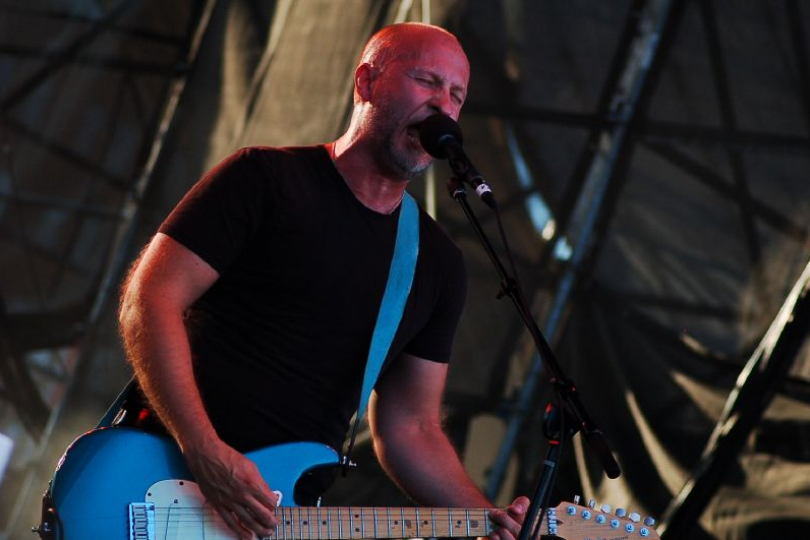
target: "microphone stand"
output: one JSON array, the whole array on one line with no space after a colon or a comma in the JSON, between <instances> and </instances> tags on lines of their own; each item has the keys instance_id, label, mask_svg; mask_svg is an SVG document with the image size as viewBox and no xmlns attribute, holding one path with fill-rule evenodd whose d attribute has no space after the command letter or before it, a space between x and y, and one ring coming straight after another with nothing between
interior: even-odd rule
<instances>
[{"instance_id":1,"label":"microphone stand","mask_svg":"<svg viewBox=\"0 0 810 540\"><path fill-rule=\"evenodd\" d=\"M527 540L532 534L532 526L539 512L547 506L559 456L562 441L580 431L597 456L608 477L612 479L620 476L620 469L611 452L603 433L590 417L581 402L574 382L565 375L538 326L535 322L517 284L516 280L508 274L474 214L466 198L466 191L461 181L455 177L451 177L447 183L450 196L459 203L501 278L501 288L498 299L505 295L510 297L530 334L543 364L548 369L550 382L556 393L560 410L553 414L547 414L545 432L550 444L542 474L538 482L517 540ZM535 531L539 531L542 515L536 526ZM549 427L549 418L556 423ZM564 422L568 418L572 422ZM559 424L568 428L560 428Z\"/></svg>"}]
</instances>

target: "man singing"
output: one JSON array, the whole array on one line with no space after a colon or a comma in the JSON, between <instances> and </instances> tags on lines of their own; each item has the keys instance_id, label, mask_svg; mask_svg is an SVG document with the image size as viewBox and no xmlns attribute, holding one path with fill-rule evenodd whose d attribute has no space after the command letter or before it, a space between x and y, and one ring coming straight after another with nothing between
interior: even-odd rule
<instances>
[{"instance_id":1,"label":"man singing","mask_svg":"<svg viewBox=\"0 0 810 540\"><path fill-rule=\"evenodd\" d=\"M269 536L277 524L272 478L264 480L244 452L288 441L318 441L340 449L358 402L369 345L387 280L405 187L432 162L418 141L418 125L429 116L440 113L457 119L467 93L469 62L455 36L435 26L410 23L388 26L369 39L355 72L354 107L349 129L336 141L312 147L243 149L222 162L195 185L164 222L131 271L124 287L120 312L121 329L130 361L151 408L177 442L204 496L239 537ZM385 470L408 495L422 505L458 507L492 507L469 478L441 427L441 403L454 331L464 302L465 276L461 253L431 218L419 210L419 251L413 282L402 317L370 402L369 419L376 453ZM493 539L510 540L516 537L529 501L521 496L506 509L492 511Z\"/></svg>"}]
</instances>

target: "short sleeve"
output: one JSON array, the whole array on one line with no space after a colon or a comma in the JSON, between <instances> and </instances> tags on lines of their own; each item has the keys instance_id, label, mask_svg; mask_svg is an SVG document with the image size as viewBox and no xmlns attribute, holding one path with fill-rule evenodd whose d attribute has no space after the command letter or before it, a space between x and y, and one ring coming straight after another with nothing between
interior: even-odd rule
<instances>
[{"instance_id":1,"label":"short sleeve","mask_svg":"<svg viewBox=\"0 0 810 540\"><path fill-rule=\"evenodd\" d=\"M169 236L196 254L222 274L273 216L272 198L268 192L271 181L251 155L251 149L242 149L221 162L192 187L159 228L160 232Z\"/></svg>"},{"instance_id":2,"label":"short sleeve","mask_svg":"<svg viewBox=\"0 0 810 540\"><path fill-rule=\"evenodd\" d=\"M444 271L442 272L443 280L439 284L437 301L427 322L405 347L405 352L415 356L436 362L447 363L451 358L454 335L465 303L467 282L464 261L460 251L454 245L443 253L440 261L435 261Z\"/></svg>"}]
</instances>

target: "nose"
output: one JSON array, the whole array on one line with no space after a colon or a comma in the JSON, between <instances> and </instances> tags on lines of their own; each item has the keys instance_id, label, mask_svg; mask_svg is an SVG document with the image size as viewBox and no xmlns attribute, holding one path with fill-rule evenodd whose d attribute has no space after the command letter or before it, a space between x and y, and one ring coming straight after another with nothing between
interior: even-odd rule
<instances>
[{"instance_id":1,"label":"nose","mask_svg":"<svg viewBox=\"0 0 810 540\"><path fill-rule=\"evenodd\" d=\"M433 92L428 103L433 112L453 117L455 120L458 115L458 107L453 100L450 89L448 87L442 86Z\"/></svg>"}]
</instances>

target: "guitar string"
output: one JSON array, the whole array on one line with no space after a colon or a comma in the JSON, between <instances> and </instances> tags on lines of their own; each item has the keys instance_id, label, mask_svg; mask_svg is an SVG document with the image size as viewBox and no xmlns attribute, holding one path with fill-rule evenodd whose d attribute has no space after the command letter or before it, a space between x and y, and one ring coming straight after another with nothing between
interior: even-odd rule
<instances>
[{"instance_id":1,"label":"guitar string","mask_svg":"<svg viewBox=\"0 0 810 540\"><path fill-rule=\"evenodd\" d=\"M327 516L323 517L323 507L281 507L285 523L276 527L277 532L280 528L285 535L288 530L293 537L323 538L323 528L328 528L327 538L354 538L353 533L360 532L364 537L364 526L374 524L377 530L377 510L383 509L374 507L339 507L341 511L350 510L347 518L339 519L339 525L351 523L354 518L360 520L360 531L355 530L344 536L341 529L341 535L335 536L331 532L335 520L331 516L331 510L327 510ZM435 517L430 520L419 521L419 507L399 507L402 517L399 521L386 518L390 532L392 522L396 527L401 520L404 533L406 529L418 531L419 525L424 526L431 523L435 529L446 527L447 534L452 534L453 526L462 527L465 521L479 521L488 519L489 509L468 509L465 515L472 516L467 519L451 519L454 508L429 509L434 517L437 510L447 512L449 517ZM218 513L209 507L155 507L156 520L162 524L165 519L167 527L186 526L215 523L225 523ZM317 534L312 534L312 521L311 516L313 508L320 518L315 526ZM300 534L305 526L308 531L307 535L295 534L296 529ZM372 516L363 516L367 511L371 511ZM302 518L305 511L309 517L306 519ZM389 534L388 538L400 536ZM337 511L338 507L328 507ZM387 508L387 516L392 508ZM414 521L409 526L406 521Z\"/></svg>"}]
</instances>

